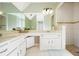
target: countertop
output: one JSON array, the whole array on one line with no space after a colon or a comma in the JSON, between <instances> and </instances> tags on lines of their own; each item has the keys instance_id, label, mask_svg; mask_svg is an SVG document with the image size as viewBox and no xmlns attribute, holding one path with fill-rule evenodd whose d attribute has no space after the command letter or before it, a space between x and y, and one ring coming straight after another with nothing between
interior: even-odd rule
<instances>
[{"instance_id":1,"label":"countertop","mask_svg":"<svg viewBox=\"0 0 79 59\"><path fill-rule=\"evenodd\" d=\"M36 31L32 30L28 32L18 33L19 32L12 34L14 33L9 34L11 33L5 35L1 37L0 38L0 43L14 39L21 37L34 36L40 36L40 34L45 33L59 33L56 31L46 31L48 32L44 31L46 32L42 31Z\"/></svg>"}]
</instances>

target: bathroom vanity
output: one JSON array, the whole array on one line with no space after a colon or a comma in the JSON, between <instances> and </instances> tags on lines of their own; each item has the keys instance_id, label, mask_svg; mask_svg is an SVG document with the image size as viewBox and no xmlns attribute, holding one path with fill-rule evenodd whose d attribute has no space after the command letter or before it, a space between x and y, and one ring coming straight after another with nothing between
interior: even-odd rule
<instances>
[{"instance_id":1,"label":"bathroom vanity","mask_svg":"<svg viewBox=\"0 0 79 59\"><path fill-rule=\"evenodd\" d=\"M26 53L26 39L22 36L19 36L15 37L3 38L1 39L0 37L0 56L21 56L19 55L24 56Z\"/></svg>"},{"instance_id":2,"label":"bathroom vanity","mask_svg":"<svg viewBox=\"0 0 79 59\"><path fill-rule=\"evenodd\" d=\"M39 41L40 39L39 47L40 45L40 50L44 50L55 49L65 49L65 38L66 40L65 35L65 29L64 31L65 27L64 28L63 26L61 31L58 31L54 32L56 31L52 32L41 32L31 31L27 33L19 33L18 35L14 36L7 37L1 38L0 36L0 56L22 56L26 55L27 51L26 48L29 48L34 46L35 45L34 41L35 43L34 38L35 36L39 36L40 37Z\"/></svg>"}]
</instances>

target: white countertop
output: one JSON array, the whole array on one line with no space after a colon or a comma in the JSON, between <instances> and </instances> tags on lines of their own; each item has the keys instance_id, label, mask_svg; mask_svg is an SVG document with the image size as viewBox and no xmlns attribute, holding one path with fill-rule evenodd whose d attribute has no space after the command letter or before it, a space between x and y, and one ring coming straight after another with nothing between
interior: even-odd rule
<instances>
[{"instance_id":1,"label":"white countertop","mask_svg":"<svg viewBox=\"0 0 79 59\"><path fill-rule=\"evenodd\" d=\"M7 34L10 36L6 36L0 37L0 43L10 40L20 37L24 37L31 36L40 36L40 34L45 33L59 33L57 32L50 32L52 31L48 32L41 32L31 31L27 33L14 33L17 35Z\"/></svg>"}]
</instances>

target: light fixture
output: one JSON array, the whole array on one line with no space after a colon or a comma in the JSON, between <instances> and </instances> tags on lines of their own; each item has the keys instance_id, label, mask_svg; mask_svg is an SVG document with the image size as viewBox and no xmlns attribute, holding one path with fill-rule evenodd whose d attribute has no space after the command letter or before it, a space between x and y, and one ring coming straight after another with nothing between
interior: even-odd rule
<instances>
[{"instance_id":1,"label":"light fixture","mask_svg":"<svg viewBox=\"0 0 79 59\"><path fill-rule=\"evenodd\" d=\"M4 14L2 13L4 12L0 11L0 15Z\"/></svg>"},{"instance_id":2,"label":"light fixture","mask_svg":"<svg viewBox=\"0 0 79 59\"><path fill-rule=\"evenodd\" d=\"M53 13L53 9L51 8L45 8L41 11L44 12L42 13L46 15L51 14Z\"/></svg>"},{"instance_id":3,"label":"light fixture","mask_svg":"<svg viewBox=\"0 0 79 59\"><path fill-rule=\"evenodd\" d=\"M31 19L37 14L33 13L24 13L24 14L29 20L33 20Z\"/></svg>"}]
</instances>

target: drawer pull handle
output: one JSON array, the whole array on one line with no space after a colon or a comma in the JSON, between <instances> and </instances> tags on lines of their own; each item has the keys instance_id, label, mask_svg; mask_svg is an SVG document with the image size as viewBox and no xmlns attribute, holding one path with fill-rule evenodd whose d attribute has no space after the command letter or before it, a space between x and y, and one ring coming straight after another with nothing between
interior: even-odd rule
<instances>
[{"instance_id":1,"label":"drawer pull handle","mask_svg":"<svg viewBox=\"0 0 79 59\"><path fill-rule=\"evenodd\" d=\"M0 51L0 53L3 53L7 51L7 49L6 49L2 51Z\"/></svg>"},{"instance_id":2,"label":"drawer pull handle","mask_svg":"<svg viewBox=\"0 0 79 59\"><path fill-rule=\"evenodd\" d=\"M30 37L34 37L32 36L28 36L23 39L25 39Z\"/></svg>"}]
</instances>

